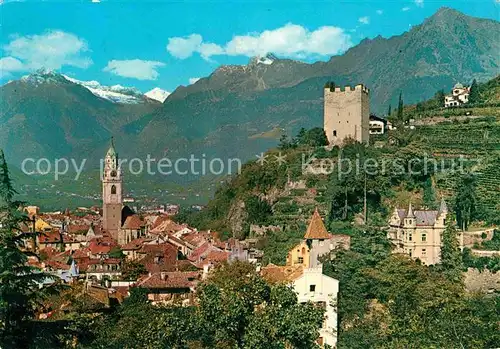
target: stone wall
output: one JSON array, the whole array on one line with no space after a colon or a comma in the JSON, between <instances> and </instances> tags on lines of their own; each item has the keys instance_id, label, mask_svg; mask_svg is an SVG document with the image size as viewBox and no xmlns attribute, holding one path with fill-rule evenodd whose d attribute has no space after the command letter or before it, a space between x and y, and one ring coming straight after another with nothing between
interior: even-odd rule
<instances>
[{"instance_id":1,"label":"stone wall","mask_svg":"<svg viewBox=\"0 0 500 349\"><path fill-rule=\"evenodd\" d=\"M354 87L347 86L343 89L336 87L332 92L329 87L324 89L324 129L330 144L340 145L346 138L352 138L359 142L368 142L369 138L369 90L361 84Z\"/></svg>"},{"instance_id":2,"label":"stone wall","mask_svg":"<svg viewBox=\"0 0 500 349\"><path fill-rule=\"evenodd\" d=\"M476 243L480 244L484 241L488 241L492 239L494 234L495 228L488 228L490 229L486 229L477 231L473 231L464 232L463 235L463 243L464 247L471 247ZM485 237L483 239L483 235L484 233Z\"/></svg>"},{"instance_id":3,"label":"stone wall","mask_svg":"<svg viewBox=\"0 0 500 349\"><path fill-rule=\"evenodd\" d=\"M500 291L500 272L493 273L489 270L485 270L481 272L477 269L469 268L465 274L465 284L467 291L472 292L487 292Z\"/></svg>"}]
</instances>

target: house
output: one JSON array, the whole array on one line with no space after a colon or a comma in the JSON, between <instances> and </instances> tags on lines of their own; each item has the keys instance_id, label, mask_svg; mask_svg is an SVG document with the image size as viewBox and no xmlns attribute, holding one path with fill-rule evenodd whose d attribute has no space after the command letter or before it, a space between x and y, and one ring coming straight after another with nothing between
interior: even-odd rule
<instances>
[{"instance_id":1,"label":"house","mask_svg":"<svg viewBox=\"0 0 500 349\"><path fill-rule=\"evenodd\" d=\"M291 249L290 250L287 257L287 265L302 265L306 268L318 265L319 264L318 257L329 254L337 248L342 248L349 249L350 245L350 238L348 235L338 234L329 234L326 229L322 219L317 209L316 209L312 216L303 241Z\"/></svg>"},{"instance_id":2,"label":"house","mask_svg":"<svg viewBox=\"0 0 500 349\"><path fill-rule=\"evenodd\" d=\"M86 273L89 278L96 278L97 280L101 280L105 278L113 279L117 278L121 276L121 260L117 258L104 258L100 259L90 259L87 264Z\"/></svg>"},{"instance_id":3,"label":"house","mask_svg":"<svg viewBox=\"0 0 500 349\"><path fill-rule=\"evenodd\" d=\"M444 198L441 202L439 210L414 210L410 202L408 209L401 209L395 208L393 213L389 221L389 226L388 237L393 245L393 253L403 253L408 255L414 259L419 259L424 265L432 265L440 262L440 253L442 242L442 235L446 228L448 209ZM461 232L459 238L461 248L463 248L463 235Z\"/></svg>"},{"instance_id":4,"label":"house","mask_svg":"<svg viewBox=\"0 0 500 349\"><path fill-rule=\"evenodd\" d=\"M263 278L272 283L283 283L289 285L297 294L298 302L301 303L311 302L324 308L325 312L325 319L319 333L318 344L335 347L337 340L337 314L335 310L335 303L337 299L339 290L339 281L323 274L322 269L322 265L310 268L305 268L301 265L287 266L278 266L270 264L261 270Z\"/></svg>"},{"instance_id":5,"label":"house","mask_svg":"<svg viewBox=\"0 0 500 349\"><path fill-rule=\"evenodd\" d=\"M318 257L329 254L336 248L349 248L350 238L346 236L340 236L333 239L326 229L317 208L313 214L304 237L304 241L290 250L287 259L287 266L268 265L261 270L263 277L270 282L284 283L289 285L296 291L299 303L311 302L321 306L325 311L325 319L321 329L317 344L335 347L337 340L337 314L335 310L335 304L339 290L339 281L323 274L322 265Z\"/></svg>"},{"instance_id":6,"label":"house","mask_svg":"<svg viewBox=\"0 0 500 349\"><path fill-rule=\"evenodd\" d=\"M377 135L384 134L387 127L387 120L383 118L377 117L376 115L372 114L371 114L369 118L369 134L373 135Z\"/></svg>"},{"instance_id":7,"label":"house","mask_svg":"<svg viewBox=\"0 0 500 349\"><path fill-rule=\"evenodd\" d=\"M192 305L194 302L194 295L197 284L201 281L201 272L197 271L190 271L188 272L163 272L151 273L139 281L136 286L147 290L147 298L154 304L173 304Z\"/></svg>"},{"instance_id":8,"label":"house","mask_svg":"<svg viewBox=\"0 0 500 349\"><path fill-rule=\"evenodd\" d=\"M457 83L453 88L451 94L445 96L445 101L444 106L447 107L456 107L465 104L469 102L470 87L463 86L461 83Z\"/></svg>"}]
</instances>

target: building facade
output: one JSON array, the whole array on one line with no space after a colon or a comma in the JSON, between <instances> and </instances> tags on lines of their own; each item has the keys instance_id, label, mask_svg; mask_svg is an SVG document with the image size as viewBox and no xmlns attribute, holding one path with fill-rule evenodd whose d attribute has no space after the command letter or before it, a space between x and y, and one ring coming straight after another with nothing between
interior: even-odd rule
<instances>
[{"instance_id":1,"label":"building facade","mask_svg":"<svg viewBox=\"0 0 500 349\"><path fill-rule=\"evenodd\" d=\"M117 154L112 139L111 145L105 156L102 178L103 219L103 229L109 232L114 239L117 240L122 223L122 209L123 205L122 200L122 176Z\"/></svg>"},{"instance_id":2,"label":"building facade","mask_svg":"<svg viewBox=\"0 0 500 349\"><path fill-rule=\"evenodd\" d=\"M468 103L469 101L470 88L462 85L463 84L458 83L453 87L452 92L450 95L445 96L445 107L455 107Z\"/></svg>"},{"instance_id":3,"label":"building facade","mask_svg":"<svg viewBox=\"0 0 500 349\"><path fill-rule=\"evenodd\" d=\"M369 139L369 118L370 114L369 107L369 90L364 85L360 84L353 87L347 86L343 89L339 87L331 86L324 87L324 129L330 144L335 145L340 145L345 139L350 138L363 143L368 143Z\"/></svg>"},{"instance_id":4,"label":"building facade","mask_svg":"<svg viewBox=\"0 0 500 349\"><path fill-rule=\"evenodd\" d=\"M442 235L446 228L448 209L445 201L442 200L439 210L414 210L411 203L408 209L395 209L390 219L389 226L388 236L394 247L393 252L408 254L411 258L421 260L423 264L428 265L436 264L440 262L440 254L442 243ZM460 247L463 248L463 235L459 234Z\"/></svg>"}]
</instances>

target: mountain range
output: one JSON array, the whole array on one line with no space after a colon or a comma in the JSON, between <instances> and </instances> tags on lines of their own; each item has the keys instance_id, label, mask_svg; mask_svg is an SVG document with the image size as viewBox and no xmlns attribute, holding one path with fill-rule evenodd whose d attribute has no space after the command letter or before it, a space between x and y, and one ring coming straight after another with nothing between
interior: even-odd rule
<instances>
[{"instance_id":1,"label":"mountain range","mask_svg":"<svg viewBox=\"0 0 500 349\"><path fill-rule=\"evenodd\" d=\"M25 157L72 157L94 159L102 157L111 136L115 136L117 146L122 156L129 157L150 155L157 158L165 155L174 158L191 154L248 159L276 144L282 132L294 134L302 127L322 126L323 104L323 86L328 81L333 81L338 85L353 85L361 82L370 88L371 111L382 116L391 103L394 109L401 91L406 103L413 103L430 98L439 89L449 90L457 82L470 83L474 78L483 81L497 76L500 64L500 42L498 38L500 22L492 20L471 17L449 8L442 8L421 24L400 35L389 38L378 37L364 40L341 55L332 57L328 61L311 64L289 59L281 59L271 54L251 59L247 65L221 66L208 76L189 86L181 86L171 93L156 88L144 95L138 91L120 86L105 87L94 81L84 82L52 72L36 72L25 78L3 85L0 89L0 148L4 149L8 159L17 167Z\"/></svg>"}]
</instances>

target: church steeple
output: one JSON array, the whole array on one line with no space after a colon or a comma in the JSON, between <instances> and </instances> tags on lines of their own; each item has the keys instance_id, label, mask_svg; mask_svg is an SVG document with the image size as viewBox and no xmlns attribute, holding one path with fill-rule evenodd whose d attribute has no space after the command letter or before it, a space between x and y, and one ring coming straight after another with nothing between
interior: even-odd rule
<instances>
[{"instance_id":1,"label":"church steeple","mask_svg":"<svg viewBox=\"0 0 500 349\"><path fill-rule=\"evenodd\" d=\"M106 154L104 161L103 177L102 181L103 187L103 226L104 230L109 232L116 239L118 238L118 234L121 227L121 223L122 217L121 213L122 207L122 181L121 170L118 159L118 155L115 149L113 136L112 138L110 146Z\"/></svg>"}]
</instances>

